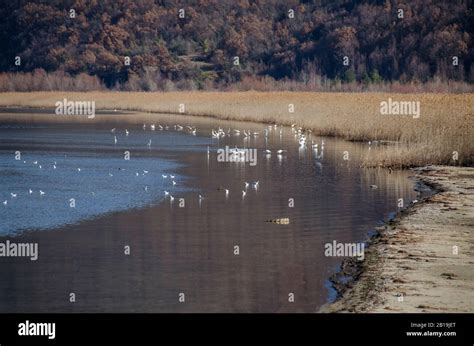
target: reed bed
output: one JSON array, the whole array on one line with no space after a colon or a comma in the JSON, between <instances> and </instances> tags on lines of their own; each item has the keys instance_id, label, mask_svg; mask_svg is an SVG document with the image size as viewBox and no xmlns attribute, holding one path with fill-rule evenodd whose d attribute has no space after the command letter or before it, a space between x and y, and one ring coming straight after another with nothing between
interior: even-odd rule
<instances>
[{"instance_id":1,"label":"reed bed","mask_svg":"<svg viewBox=\"0 0 474 346\"><path fill-rule=\"evenodd\" d=\"M177 92L155 93L133 92L42 92L20 93L0 93L0 106L36 107L53 109L55 102L64 99L82 101L95 101L97 109L111 109L176 114L180 114L180 104L184 104L184 115L207 116L228 120L248 121L286 125L295 124L322 136L336 136L352 141L390 141L380 150L374 150L365 160L365 166L391 166L395 168L404 168L429 164L472 165L474 161L474 93L458 94L421 93L411 94L375 93L324 93L302 92ZM397 101L420 101L420 117L416 119L409 115L382 115L380 111L380 102L390 99ZM290 104L294 105L294 113L290 113Z\"/></svg>"}]
</instances>

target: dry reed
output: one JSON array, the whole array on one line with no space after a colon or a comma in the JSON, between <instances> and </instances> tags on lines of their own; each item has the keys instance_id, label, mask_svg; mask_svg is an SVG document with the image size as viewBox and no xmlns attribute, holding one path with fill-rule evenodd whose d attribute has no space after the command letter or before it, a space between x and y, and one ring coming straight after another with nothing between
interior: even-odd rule
<instances>
[{"instance_id":1,"label":"dry reed","mask_svg":"<svg viewBox=\"0 0 474 346\"><path fill-rule=\"evenodd\" d=\"M367 157L365 162L366 166L376 166L409 167L430 164L472 165L474 161L474 94L430 94L426 93L408 94L380 93L323 93L301 92L251 92L179 92L157 93L129 92L45 92L19 93L0 93L0 106L8 106L54 108L55 102L62 99L95 101L97 109L115 109L174 114L179 112L179 104L185 104L185 114L190 115L209 116L221 119L259 122L289 125L294 123L319 135L336 136L353 141L389 141L393 143ZM401 101L420 101L421 113L418 119L405 115L380 115L380 103L389 99ZM289 113L289 104L294 104L294 113ZM457 151L459 159L453 160Z\"/></svg>"}]
</instances>

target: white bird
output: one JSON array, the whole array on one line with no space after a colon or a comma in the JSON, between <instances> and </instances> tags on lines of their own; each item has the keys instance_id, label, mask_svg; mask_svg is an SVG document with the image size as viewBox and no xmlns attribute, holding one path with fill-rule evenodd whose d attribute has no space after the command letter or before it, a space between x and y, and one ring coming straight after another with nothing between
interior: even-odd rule
<instances>
[{"instance_id":1,"label":"white bird","mask_svg":"<svg viewBox=\"0 0 474 346\"><path fill-rule=\"evenodd\" d=\"M129 134L129 133L128 129L125 129L125 133L127 137Z\"/></svg>"},{"instance_id":2,"label":"white bird","mask_svg":"<svg viewBox=\"0 0 474 346\"><path fill-rule=\"evenodd\" d=\"M170 174L170 178L173 179L175 178L175 176Z\"/></svg>"},{"instance_id":3,"label":"white bird","mask_svg":"<svg viewBox=\"0 0 474 346\"><path fill-rule=\"evenodd\" d=\"M144 191L148 191L148 187L146 186L145 185Z\"/></svg>"},{"instance_id":4,"label":"white bird","mask_svg":"<svg viewBox=\"0 0 474 346\"><path fill-rule=\"evenodd\" d=\"M376 185L370 185L370 188L372 189L376 189L379 187Z\"/></svg>"},{"instance_id":5,"label":"white bird","mask_svg":"<svg viewBox=\"0 0 474 346\"><path fill-rule=\"evenodd\" d=\"M246 190L249 186L249 183L247 182L245 182L245 188Z\"/></svg>"},{"instance_id":6,"label":"white bird","mask_svg":"<svg viewBox=\"0 0 474 346\"><path fill-rule=\"evenodd\" d=\"M139 174L140 173L136 172L136 176L139 176Z\"/></svg>"},{"instance_id":7,"label":"white bird","mask_svg":"<svg viewBox=\"0 0 474 346\"><path fill-rule=\"evenodd\" d=\"M5 205L9 204L8 203L8 201L6 200L2 203Z\"/></svg>"},{"instance_id":8,"label":"white bird","mask_svg":"<svg viewBox=\"0 0 474 346\"><path fill-rule=\"evenodd\" d=\"M114 128L110 130L112 131L110 132L115 133L116 129L117 128Z\"/></svg>"},{"instance_id":9,"label":"white bird","mask_svg":"<svg viewBox=\"0 0 474 346\"><path fill-rule=\"evenodd\" d=\"M30 188L29 190L29 194L32 194L33 192Z\"/></svg>"},{"instance_id":10,"label":"white bird","mask_svg":"<svg viewBox=\"0 0 474 346\"><path fill-rule=\"evenodd\" d=\"M42 169L42 167L43 166L39 165L39 169Z\"/></svg>"},{"instance_id":11,"label":"white bird","mask_svg":"<svg viewBox=\"0 0 474 346\"><path fill-rule=\"evenodd\" d=\"M155 131L155 124L151 124L150 127L152 131Z\"/></svg>"},{"instance_id":12,"label":"white bird","mask_svg":"<svg viewBox=\"0 0 474 346\"><path fill-rule=\"evenodd\" d=\"M11 197L13 198L16 198L17 196L17 194L15 193L11 193Z\"/></svg>"},{"instance_id":13,"label":"white bird","mask_svg":"<svg viewBox=\"0 0 474 346\"><path fill-rule=\"evenodd\" d=\"M227 198L229 194L229 190L228 189L224 189L225 191L226 196Z\"/></svg>"},{"instance_id":14,"label":"white bird","mask_svg":"<svg viewBox=\"0 0 474 346\"><path fill-rule=\"evenodd\" d=\"M246 191L243 190L242 193L242 198L245 198L246 194Z\"/></svg>"},{"instance_id":15,"label":"white bird","mask_svg":"<svg viewBox=\"0 0 474 346\"><path fill-rule=\"evenodd\" d=\"M201 195L199 195L199 201L203 200L205 198Z\"/></svg>"},{"instance_id":16,"label":"white bird","mask_svg":"<svg viewBox=\"0 0 474 346\"><path fill-rule=\"evenodd\" d=\"M163 175L162 173L162 176L165 180L168 176L164 174Z\"/></svg>"},{"instance_id":17,"label":"white bird","mask_svg":"<svg viewBox=\"0 0 474 346\"><path fill-rule=\"evenodd\" d=\"M77 168L78 171L81 172L81 168Z\"/></svg>"},{"instance_id":18,"label":"white bird","mask_svg":"<svg viewBox=\"0 0 474 346\"><path fill-rule=\"evenodd\" d=\"M278 155L281 155L287 151L285 150L279 149L277 152Z\"/></svg>"},{"instance_id":19,"label":"white bird","mask_svg":"<svg viewBox=\"0 0 474 346\"><path fill-rule=\"evenodd\" d=\"M160 130L163 130L163 126L162 125L158 125Z\"/></svg>"},{"instance_id":20,"label":"white bird","mask_svg":"<svg viewBox=\"0 0 474 346\"><path fill-rule=\"evenodd\" d=\"M56 169L56 165L53 165L53 169Z\"/></svg>"},{"instance_id":21,"label":"white bird","mask_svg":"<svg viewBox=\"0 0 474 346\"><path fill-rule=\"evenodd\" d=\"M151 147L152 140L150 138L149 141L147 145L149 146L147 147Z\"/></svg>"},{"instance_id":22,"label":"white bird","mask_svg":"<svg viewBox=\"0 0 474 346\"><path fill-rule=\"evenodd\" d=\"M36 165L38 164L38 161L34 161L33 164Z\"/></svg>"},{"instance_id":23,"label":"white bird","mask_svg":"<svg viewBox=\"0 0 474 346\"><path fill-rule=\"evenodd\" d=\"M263 151L268 155L271 155L271 150L266 149L266 150Z\"/></svg>"},{"instance_id":24,"label":"white bird","mask_svg":"<svg viewBox=\"0 0 474 346\"><path fill-rule=\"evenodd\" d=\"M110 175L108 176L113 177L113 174L111 173L108 174Z\"/></svg>"},{"instance_id":25,"label":"white bird","mask_svg":"<svg viewBox=\"0 0 474 346\"><path fill-rule=\"evenodd\" d=\"M146 130L146 124L143 124L143 130Z\"/></svg>"},{"instance_id":26,"label":"white bird","mask_svg":"<svg viewBox=\"0 0 474 346\"><path fill-rule=\"evenodd\" d=\"M114 136L114 143L117 144L117 138L118 137Z\"/></svg>"},{"instance_id":27,"label":"white bird","mask_svg":"<svg viewBox=\"0 0 474 346\"><path fill-rule=\"evenodd\" d=\"M38 191L40 192L40 195L44 195L46 193L42 191L42 190Z\"/></svg>"},{"instance_id":28,"label":"white bird","mask_svg":"<svg viewBox=\"0 0 474 346\"><path fill-rule=\"evenodd\" d=\"M170 202L173 202L174 200L174 198L171 194L170 196Z\"/></svg>"},{"instance_id":29,"label":"white bird","mask_svg":"<svg viewBox=\"0 0 474 346\"><path fill-rule=\"evenodd\" d=\"M169 192L168 191L164 191L165 196L168 196L169 194Z\"/></svg>"},{"instance_id":30,"label":"white bird","mask_svg":"<svg viewBox=\"0 0 474 346\"><path fill-rule=\"evenodd\" d=\"M255 189L257 189L259 185L259 181L255 181L257 182L253 182L252 185Z\"/></svg>"},{"instance_id":31,"label":"white bird","mask_svg":"<svg viewBox=\"0 0 474 346\"><path fill-rule=\"evenodd\" d=\"M300 135L299 142L300 146L305 146L306 144L306 138L303 134L301 137Z\"/></svg>"},{"instance_id":32,"label":"white bird","mask_svg":"<svg viewBox=\"0 0 474 346\"><path fill-rule=\"evenodd\" d=\"M176 183L173 179L172 183L174 187L176 184Z\"/></svg>"},{"instance_id":33,"label":"white bird","mask_svg":"<svg viewBox=\"0 0 474 346\"><path fill-rule=\"evenodd\" d=\"M146 170L143 170L144 175L145 174L148 174L150 172Z\"/></svg>"}]
</instances>

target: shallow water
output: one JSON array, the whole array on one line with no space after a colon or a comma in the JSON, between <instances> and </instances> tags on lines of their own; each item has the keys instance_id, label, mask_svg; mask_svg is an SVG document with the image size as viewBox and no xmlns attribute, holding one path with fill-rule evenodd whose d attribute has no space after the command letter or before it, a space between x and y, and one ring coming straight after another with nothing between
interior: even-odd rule
<instances>
[{"instance_id":1,"label":"shallow water","mask_svg":"<svg viewBox=\"0 0 474 346\"><path fill-rule=\"evenodd\" d=\"M69 311L116 312L314 312L333 295L326 279L339 267L342 257L325 257L325 243L336 242L364 242L369 232L398 209L399 198L404 198L404 206L417 196L406 172L359 168L362 159L378 148L365 144L312 136L306 150L301 149L290 128L284 128L282 133L265 125L234 123L202 118L153 115L154 122L169 126L168 130L144 131L139 124L114 125L118 141L115 145L110 128L99 124L78 126L4 127L0 130L0 195L9 205L0 204L0 231L16 242L39 242L39 258L36 262L25 258L0 258L0 311L23 312ZM257 164L229 162L217 162L217 149L226 145L258 149ZM248 139L232 134L219 139L211 139L211 129L219 126L257 131L259 135ZM289 224L268 223L264 221L276 218L289 218ZM176 187L160 175L175 173ZM187 124L198 126L195 137L185 128ZM44 187L44 197L27 193L30 187L34 192ZM69 196L76 196L76 208L69 208ZM122 157L125 150L131 151L132 159L126 162ZM244 182L258 181L258 188L245 187ZM15 150L22 151L22 161L14 161ZM163 194L165 189L175 196L173 203ZM311 147L311 140L320 145L317 154ZM76 303L68 302L71 291L76 294ZM30 161L45 162L41 170ZM277 148L287 150L283 156L276 155ZM130 255L124 255L124 246L130 246ZM180 292L185 294L185 302L178 301ZM183 130L174 129L176 123L183 125ZM270 156L264 154L263 149L273 150ZM294 294L294 302L287 301L290 293ZM9 197L13 191L19 191L16 198ZM50 167L55 160L57 164L56 171ZM123 133L126 127L130 132L128 137ZM17 231L29 230L12 237ZM184 199L184 206L180 207L180 198ZM198 194L205 198L199 203ZM269 131L265 140L264 129Z\"/></svg>"}]
</instances>

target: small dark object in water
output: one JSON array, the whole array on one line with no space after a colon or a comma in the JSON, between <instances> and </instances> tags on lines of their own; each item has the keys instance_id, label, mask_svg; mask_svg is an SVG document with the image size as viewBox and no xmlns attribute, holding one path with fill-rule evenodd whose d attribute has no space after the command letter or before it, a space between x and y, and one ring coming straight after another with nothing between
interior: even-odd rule
<instances>
[{"instance_id":1,"label":"small dark object in water","mask_svg":"<svg viewBox=\"0 0 474 346\"><path fill-rule=\"evenodd\" d=\"M273 219L265 220L265 222L270 223L285 224L289 224L289 218L276 218L278 219Z\"/></svg>"}]
</instances>

